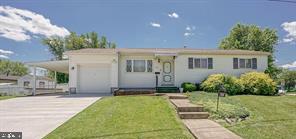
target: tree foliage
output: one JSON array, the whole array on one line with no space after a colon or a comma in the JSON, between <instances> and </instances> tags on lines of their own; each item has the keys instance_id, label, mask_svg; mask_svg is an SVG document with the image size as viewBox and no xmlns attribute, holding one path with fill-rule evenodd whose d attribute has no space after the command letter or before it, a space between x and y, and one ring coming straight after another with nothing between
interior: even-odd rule
<instances>
[{"instance_id":1,"label":"tree foliage","mask_svg":"<svg viewBox=\"0 0 296 139\"><path fill-rule=\"evenodd\" d=\"M285 85L285 89L287 89L289 91L295 88L296 84L296 71L284 69L280 75L279 76L280 81L284 81Z\"/></svg>"},{"instance_id":2,"label":"tree foliage","mask_svg":"<svg viewBox=\"0 0 296 139\"><path fill-rule=\"evenodd\" d=\"M28 72L28 68L24 66L25 65L19 62L15 62L7 60L0 60L0 74L3 75L10 76L8 75L17 76L22 76L27 74Z\"/></svg>"},{"instance_id":3,"label":"tree foliage","mask_svg":"<svg viewBox=\"0 0 296 139\"><path fill-rule=\"evenodd\" d=\"M273 54L275 51L275 45L276 45L278 41L278 37L276 31L272 29L267 28L263 28L263 29L255 25L236 24L231 30L228 36L225 37L220 43L219 48L222 49L232 49L251 50L258 51L269 52ZM268 58L268 69L266 69L266 73L267 73L274 79L275 79L277 74L280 72L278 68L274 65L274 58L271 54Z\"/></svg>"},{"instance_id":4,"label":"tree foliage","mask_svg":"<svg viewBox=\"0 0 296 139\"><path fill-rule=\"evenodd\" d=\"M54 36L55 37L45 38L41 41L44 45L48 46L49 51L54 55L55 60L62 60L63 58L63 54L65 51L72 50L77 50L85 48L116 48L116 44L113 42L109 42L105 36L103 36L99 38L98 34L96 32L92 32L83 34L80 35L74 32L71 32L70 35L66 36L65 38ZM58 83L63 83L68 82L68 75L66 75L62 73L57 73L57 79ZM49 77L53 77L54 73L50 71Z\"/></svg>"}]
</instances>

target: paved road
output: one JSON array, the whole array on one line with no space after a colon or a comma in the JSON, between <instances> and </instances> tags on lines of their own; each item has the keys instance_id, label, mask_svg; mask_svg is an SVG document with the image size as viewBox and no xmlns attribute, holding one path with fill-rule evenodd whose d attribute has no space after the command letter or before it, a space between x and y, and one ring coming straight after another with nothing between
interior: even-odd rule
<instances>
[{"instance_id":1,"label":"paved road","mask_svg":"<svg viewBox=\"0 0 296 139\"><path fill-rule=\"evenodd\" d=\"M69 96L63 95L52 95L50 96L42 96L22 97L5 100L0 100L0 131L8 131L23 132L23 139L39 139L43 137L72 117L102 97L95 95L73 95Z\"/></svg>"}]
</instances>

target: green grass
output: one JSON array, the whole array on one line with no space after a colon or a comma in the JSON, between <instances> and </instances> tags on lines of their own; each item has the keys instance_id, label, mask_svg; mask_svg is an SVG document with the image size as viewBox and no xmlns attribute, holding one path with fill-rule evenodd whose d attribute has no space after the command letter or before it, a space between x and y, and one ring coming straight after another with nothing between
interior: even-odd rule
<instances>
[{"instance_id":1,"label":"green grass","mask_svg":"<svg viewBox=\"0 0 296 139\"><path fill-rule=\"evenodd\" d=\"M248 139L252 139L256 138L261 139L295 139L296 135L296 96L261 96L243 95L241 96L230 96L225 98L226 101L239 102L239 104L247 108L250 113L250 117L243 121L233 125L223 124L226 127L239 135L244 138ZM206 95L211 96L211 93Z\"/></svg>"},{"instance_id":2,"label":"green grass","mask_svg":"<svg viewBox=\"0 0 296 139\"><path fill-rule=\"evenodd\" d=\"M14 96L0 96L0 100L10 99L16 97Z\"/></svg>"},{"instance_id":3,"label":"green grass","mask_svg":"<svg viewBox=\"0 0 296 139\"><path fill-rule=\"evenodd\" d=\"M143 138L147 138L178 139L193 138L189 132L177 117L174 109L164 97L156 96L120 96L116 97L107 97L98 101L62 125L45 137L48 139L71 138L106 138L110 139Z\"/></svg>"}]
</instances>

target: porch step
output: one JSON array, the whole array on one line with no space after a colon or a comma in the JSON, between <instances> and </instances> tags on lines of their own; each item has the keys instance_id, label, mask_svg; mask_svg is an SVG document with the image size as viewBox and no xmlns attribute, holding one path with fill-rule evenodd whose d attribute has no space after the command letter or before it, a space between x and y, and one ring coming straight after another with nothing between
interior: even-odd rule
<instances>
[{"instance_id":1,"label":"porch step","mask_svg":"<svg viewBox=\"0 0 296 139\"><path fill-rule=\"evenodd\" d=\"M183 119L207 119L209 117L209 113L207 112L180 112L178 113L180 118Z\"/></svg>"},{"instance_id":2,"label":"porch step","mask_svg":"<svg viewBox=\"0 0 296 139\"><path fill-rule=\"evenodd\" d=\"M158 93L178 93L179 92L179 88L177 87L157 87L156 90Z\"/></svg>"},{"instance_id":3,"label":"porch step","mask_svg":"<svg viewBox=\"0 0 296 139\"><path fill-rule=\"evenodd\" d=\"M189 97L182 95L168 95L169 99L187 99Z\"/></svg>"}]
</instances>

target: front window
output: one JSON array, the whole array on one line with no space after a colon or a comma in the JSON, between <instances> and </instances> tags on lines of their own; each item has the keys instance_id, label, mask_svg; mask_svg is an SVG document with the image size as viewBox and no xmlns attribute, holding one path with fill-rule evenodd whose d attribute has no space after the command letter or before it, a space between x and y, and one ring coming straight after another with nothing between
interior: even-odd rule
<instances>
[{"instance_id":1,"label":"front window","mask_svg":"<svg viewBox=\"0 0 296 139\"><path fill-rule=\"evenodd\" d=\"M126 63L126 72L152 72L152 67L153 63L152 60L127 60Z\"/></svg>"},{"instance_id":2,"label":"front window","mask_svg":"<svg viewBox=\"0 0 296 139\"><path fill-rule=\"evenodd\" d=\"M133 66L134 72L145 72L146 68L146 65L145 60L134 60L134 62Z\"/></svg>"},{"instance_id":3,"label":"front window","mask_svg":"<svg viewBox=\"0 0 296 139\"><path fill-rule=\"evenodd\" d=\"M194 67L197 68L203 68L207 69L208 67L208 58L195 58L194 61Z\"/></svg>"}]
</instances>

